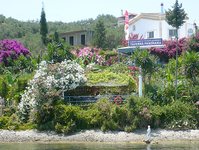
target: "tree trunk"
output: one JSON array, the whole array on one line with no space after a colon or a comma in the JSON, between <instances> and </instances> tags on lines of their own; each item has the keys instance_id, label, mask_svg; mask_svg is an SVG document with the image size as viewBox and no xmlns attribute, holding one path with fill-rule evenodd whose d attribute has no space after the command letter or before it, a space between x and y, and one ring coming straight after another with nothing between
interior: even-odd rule
<instances>
[{"instance_id":1,"label":"tree trunk","mask_svg":"<svg viewBox=\"0 0 199 150\"><path fill-rule=\"evenodd\" d=\"M177 30L177 35L176 39L177 37L176 44L176 78L175 91L175 100L177 100L177 69L178 55L178 28Z\"/></svg>"},{"instance_id":2,"label":"tree trunk","mask_svg":"<svg viewBox=\"0 0 199 150\"><path fill-rule=\"evenodd\" d=\"M151 79L152 73L150 71L149 76L149 86L151 83Z\"/></svg>"}]
</instances>

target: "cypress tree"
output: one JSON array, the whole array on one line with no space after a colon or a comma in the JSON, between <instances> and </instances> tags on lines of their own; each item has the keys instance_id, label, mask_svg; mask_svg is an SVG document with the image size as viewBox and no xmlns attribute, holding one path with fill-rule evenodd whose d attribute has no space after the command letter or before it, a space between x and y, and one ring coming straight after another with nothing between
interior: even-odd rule
<instances>
[{"instance_id":1,"label":"cypress tree","mask_svg":"<svg viewBox=\"0 0 199 150\"><path fill-rule=\"evenodd\" d=\"M47 38L46 38L48 33L48 29L46 20L46 16L44 11L44 7L43 5L42 9L40 23L40 33L42 37L41 38L44 45L47 45Z\"/></svg>"}]
</instances>

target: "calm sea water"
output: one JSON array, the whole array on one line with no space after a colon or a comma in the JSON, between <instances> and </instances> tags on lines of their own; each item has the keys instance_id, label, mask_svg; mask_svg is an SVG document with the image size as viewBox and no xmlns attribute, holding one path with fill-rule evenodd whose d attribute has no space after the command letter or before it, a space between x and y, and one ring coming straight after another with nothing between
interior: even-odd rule
<instances>
[{"instance_id":1,"label":"calm sea water","mask_svg":"<svg viewBox=\"0 0 199 150\"><path fill-rule=\"evenodd\" d=\"M137 144L133 143L0 143L0 150L57 150L74 149L76 150L81 149L98 150L96 149L113 150L124 150L128 149L147 150L199 150L199 142L163 142L156 145L149 145L142 143Z\"/></svg>"}]
</instances>

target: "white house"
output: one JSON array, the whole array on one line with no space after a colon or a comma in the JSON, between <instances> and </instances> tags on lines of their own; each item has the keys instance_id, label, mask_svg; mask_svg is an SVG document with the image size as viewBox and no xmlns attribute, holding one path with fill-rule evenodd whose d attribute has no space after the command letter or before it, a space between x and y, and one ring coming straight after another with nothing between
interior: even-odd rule
<instances>
[{"instance_id":1,"label":"white house","mask_svg":"<svg viewBox=\"0 0 199 150\"><path fill-rule=\"evenodd\" d=\"M143 35L144 39L155 38L161 38L164 40L171 40L174 35L175 37L177 30L168 24L165 19L166 15L163 12L163 4L161 4L161 13L141 13L141 14L136 16L131 20L129 22L129 33L138 34L139 34L139 37ZM187 23L188 17L187 17L184 24L180 27L178 31L178 35L179 39L185 37L187 37L195 33L195 28L193 24L191 24Z\"/></svg>"}]
</instances>

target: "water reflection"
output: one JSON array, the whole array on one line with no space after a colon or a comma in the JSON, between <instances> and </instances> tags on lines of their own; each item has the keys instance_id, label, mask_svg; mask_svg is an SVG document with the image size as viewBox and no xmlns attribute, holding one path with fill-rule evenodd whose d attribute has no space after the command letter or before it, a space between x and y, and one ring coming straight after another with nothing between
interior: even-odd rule
<instances>
[{"instance_id":1,"label":"water reflection","mask_svg":"<svg viewBox=\"0 0 199 150\"><path fill-rule=\"evenodd\" d=\"M75 150L79 149L98 150L123 150L131 149L140 150L161 150L177 150L181 149L186 150L194 149L194 150L199 148L199 142L159 142L159 144L155 144L135 143L102 143L98 142L94 143L90 143L84 142L86 143L0 143L0 150L66 150L64 149L70 150L68 149L72 150L75 149Z\"/></svg>"},{"instance_id":2,"label":"water reflection","mask_svg":"<svg viewBox=\"0 0 199 150\"><path fill-rule=\"evenodd\" d=\"M147 150L151 150L151 145L149 143L147 146Z\"/></svg>"}]
</instances>

